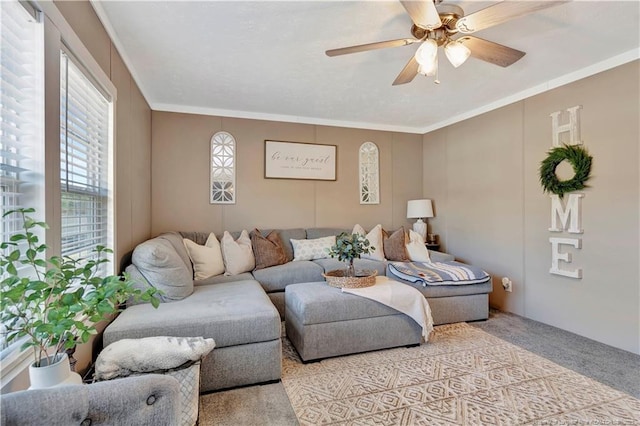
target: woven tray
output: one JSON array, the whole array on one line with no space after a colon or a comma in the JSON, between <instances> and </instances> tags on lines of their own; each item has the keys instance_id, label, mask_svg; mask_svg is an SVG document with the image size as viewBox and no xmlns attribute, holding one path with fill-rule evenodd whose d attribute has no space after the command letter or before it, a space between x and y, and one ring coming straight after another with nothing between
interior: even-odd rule
<instances>
[{"instance_id":1,"label":"woven tray","mask_svg":"<svg viewBox=\"0 0 640 426\"><path fill-rule=\"evenodd\" d=\"M333 270L323 274L329 286L340 288L360 288L373 286L376 281L377 270L365 270L357 271L358 276L354 277L348 277L344 276L345 272L344 270Z\"/></svg>"}]
</instances>

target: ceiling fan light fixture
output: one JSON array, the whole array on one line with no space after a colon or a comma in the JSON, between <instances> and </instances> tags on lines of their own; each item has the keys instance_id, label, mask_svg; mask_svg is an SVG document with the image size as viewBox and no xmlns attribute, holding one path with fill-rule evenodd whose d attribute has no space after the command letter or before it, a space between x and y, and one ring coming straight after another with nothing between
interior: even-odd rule
<instances>
[{"instance_id":1,"label":"ceiling fan light fixture","mask_svg":"<svg viewBox=\"0 0 640 426\"><path fill-rule=\"evenodd\" d=\"M446 44L444 48L446 56L452 65L456 68L463 64L467 60L470 55L471 51L463 44L461 42L452 40Z\"/></svg>"},{"instance_id":2,"label":"ceiling fan light fixture","mask_svg":"<svg viewBox=\"0 0 640 426\"><path fill-rule=\"evenodd\" d=\"M438 67L438 59L436 55L431 62L426 64L420 64L418 69L418 73L423 75L432 77L437 75Z\"/></svg>"},{"instance_id":3,"label":"ceiling fan light fixture","mask_svg":"<svg viewBox=\"0 0 640 426\"><path fill-rule=\"evenodd\" d=\"M437 42L432 39L426 39L421 45L418 49L415 54L415 58L418 63L422 67L430 68L433 67L437 57L437 51L438 47Z\"/></svg>"}]
</instances>

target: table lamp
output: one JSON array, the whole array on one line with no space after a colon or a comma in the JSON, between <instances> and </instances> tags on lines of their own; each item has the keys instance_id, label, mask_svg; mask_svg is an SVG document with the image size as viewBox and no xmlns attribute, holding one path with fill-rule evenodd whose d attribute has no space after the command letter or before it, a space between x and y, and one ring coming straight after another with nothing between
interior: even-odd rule
<instances>
[{"instance_id":1,"label":"table lamp","mask_svg":"<svg viewBox=\"0 0 640 426\"><path fill-rule=\"evenodd\" d=\"M417 221L413 225L413 230L421 235L424 241L426 241L427 229L427 224L421 219L434 217L433 213L432 202L430 199L421 199L417 200L409 200L407 206L407 218L417 218Z\"/></svg>"}]
</instances>

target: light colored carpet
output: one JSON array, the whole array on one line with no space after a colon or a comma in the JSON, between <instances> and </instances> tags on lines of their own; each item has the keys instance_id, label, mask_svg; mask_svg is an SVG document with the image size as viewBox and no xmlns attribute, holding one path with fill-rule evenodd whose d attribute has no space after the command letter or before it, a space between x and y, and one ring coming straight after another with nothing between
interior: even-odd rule
<instances>
[{"instance_id":1,"label":"light colored carpet","mask_svg":"<svg viewBox=\"0 0 640 426\"><path fill-rule=\"evenodd\" d=\"M497 424L501 425L614 424L640 424L640 400L563 367L467 324L437 326L428 344L412 348L401 348L330 359L310 364L302 364L287 339L283 339L283 377L282 382L301 425L476 425Z\"/></svg>"}]
</instances>

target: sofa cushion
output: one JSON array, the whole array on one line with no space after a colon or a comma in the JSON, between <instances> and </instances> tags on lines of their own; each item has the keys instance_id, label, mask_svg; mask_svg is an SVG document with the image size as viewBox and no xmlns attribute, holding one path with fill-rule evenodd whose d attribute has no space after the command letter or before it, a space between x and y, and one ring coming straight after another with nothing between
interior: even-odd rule
<instances>
[{"instance_id":1,"label":"sofa cushion","mask_svg":"<svg viewBox=\"0 0 640 426\"><path fill-rule=\"evenodd\" d=\"M166 239L176 251L182 260L192 276L193 276L193 271L192 264L183 242L183 238L181 234L177 232L167 232L165 233L159 234L157 238ZM202 243L198 243L203 245L206 240L206 236Z\"/></svg>"},{"instance_id":2,"label":"sofa cushion","mask_svg":"<svg viewBox=\"0 0 640 426\"><path fill-rule=\"evenodd\" d=\"M409 260L406 250L407 237L403 227L401 227L389 235L386 231L383 231L383 239L385 258L391 261L400 261L404 262Z\"/></svg>"},{"instance_id":3,"label":"sofa cushion","mask_svg":"<svg viewBox=\"0 0 640 426\"><path fill-rule=\"evenodd\" d=\"M456 296L461 296L491 293L493 287L491 281L478 284L454 285L439 285L435 286L431 285L423 286L422 283L413 283L409 281L401 279L390 272L387 267L387 276L395 280L412 286L419 290L426 298L436 298Z\"/></svg>"},{"instance_id":4,"label":"sofa cushion","mask_svg":"<svg viewBox=\"0 0 640 426\"><path fill-rule=\"evenodd\" d=\"M253 275L249 272L239 274L235 275L218 275L206 278L206 279L194 281L194 286L217 284L231 282L235 282L248 280L252 280L254 279Z\"/></svg>"},{"instance_id":5,"label":"sofa cushion","mask_svg":"<svg viewBox=\"0 0 640 426\"><path fill-rule=\"evenodd\" d=\"M196 337L213 338L218 348L280 339L281 329L280 316L264 291L255 280L196 287L191 296L175 303L162 304L155 310L150 304L138 305L125 309L104 331L104 346L125 338L140 338L154 336Z\"/></svg>"},{"instance_id":6,"label":"sofa cushion","mask_svg":"<svg viewBox=\"0 0 640 426\"><path fill-rule=\"evenodd\" d=\"M249 236L246 230L243 230L236 241L227 230L225 231L221 241L221 248L225 266L225 275L235 275L253 270L255 266L255 260Z\"/></svg>"},{"instance_id":7,"label":"sofa cushion","mask_svg":"<svg viewBox=\"0 0 640 426\"><path fill-rule=\"evenodd\" d=\"M423 262L431 262L428 250L422 237L420 234L410 229L409 232L409 241L406 245L406 251L410 261Z\"/></svg>"},{"instance_id":8,"label":"sofa cushion","mask_svg":"<svg viewBox=\"0 0 640 426\"><path fill-rule=\"evenodd\" d=\"M315 239L330 236L336 236L343 232L349 233L350 231L349 229L337 228L308 228L306 231L306 238L311 239Z\"/></svg>"},{"instance_id":9,"label":"sofa cushion","mask_svg":"<svg viewBox=\"0 0 640 426\"><path fill-rule=\"evenodd\" d=\"M225 270L220 244L214 234L211 232L204 245L200 245L187 238L182 239L193 265L194 273L194 279L199 280L213 276L223 274Z\"/></svg>"},{"instance_id":10,"label":"sofa cushion","mask_svg":"<svg viewBox=\"0 0 640 426\"><path fill-rule=\"evenodd\" d=\"M356 224L351 232L354 234L358 234L365 237L369 242L372 249L370 253L361 255L361 258L366 259L370 259L380 261L385 261L385 255L383 247L383 235L382 226L379 224L372 228L370 232L366 233L364 229L360 224Z\"/></svg>"},{"instance_id":11,"label":"sofa cushion","mask_svg":"<svg viewBox=\"0 0 640 426\"><path fill-rule=\"evenodd\" d=\"M282 291L288 284L295 283L318 281L323 281L325 277L321 276L324 271L322 267L311 261L297 261L253 271L253 275L267 292Z\"/></svg>"},{"instance_id":12,"label":"sofa cushion","mask_svg":"<svg viewBox=\"0 0 640 426\"><path fill-rule=\"evenodd\" d=\"M134 250L132 256L132 262L137 268L140 273L150 285L163 292L160 296L162 301L173 301L180 300L190 295L193 291L193 277L192 273L186 266L183 260L177 252L172 244L165 238L158 237L146 241L138 245Z\"/></svg>"},{"instance_id":13,"label":"sofa cushion","mask_svg":"<svg viewBox=\"0 0 640 426\"><path fill-rule=\"evenodd\" d=\"M383 276L386 274L387 262L382 262L369 259L361 259L354 259L354 267L356 271L365 270L376 270L379 276ZM323 268L324 272L328 272L334 270L340 270L346 268L345 262L329 258L331 259L320 259L312 261Z\"/></svg>"},{"instance_id":14,"label":"sofa cushion","mask_svg":"<svg viewBox=\"0 0 640 426\"><path fill-rule=\"evenodd\" d=\"M294 228L292 229L287 229L277 230L281 239L283 243L283 247L288 261L292 261L294 257L293 247L290 239L303 239L307 238L305 229L299 228ZM261 232L265 235L266 230Z\"/></svg>"},{"instance_id":15,"label":"sofa cushion","mask_svg":"<svg viewBox=\"0 0 640 426\"><path fill-rule=\"evenodd\" d=\"M250 234L252 247L255 258L255 269L263 269L267 267L283 264L287 262L287 258L284 249L283 244L279 235L275 230L268 233L266 237L261 235L260 231L258 229L254 229Z\"/></svg>"},{"instance_id":16,"label":"sofa cushion","mask_svg":"<svg viewBox=\"0 0 640 426\"><path fill-rule=\"evenodd\" d=\"M329 257L329 249L336 244L336 236L329 236L315 239L305 239L299 240L293 239L291 240L294 250L294 257L293 261L309 260L320 259Z\"/></svg>"}]
</instances>

